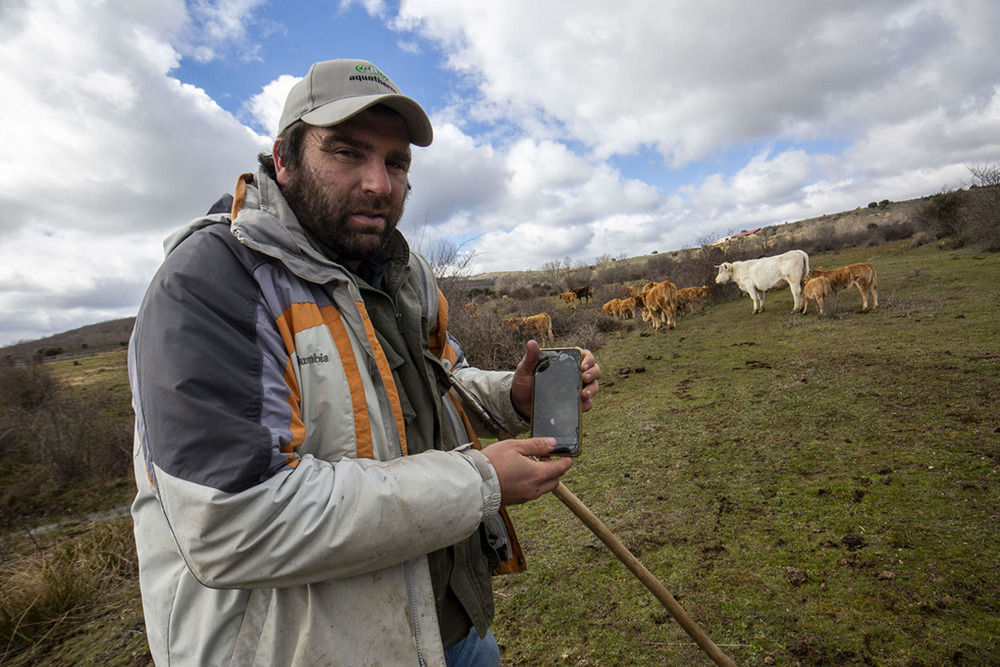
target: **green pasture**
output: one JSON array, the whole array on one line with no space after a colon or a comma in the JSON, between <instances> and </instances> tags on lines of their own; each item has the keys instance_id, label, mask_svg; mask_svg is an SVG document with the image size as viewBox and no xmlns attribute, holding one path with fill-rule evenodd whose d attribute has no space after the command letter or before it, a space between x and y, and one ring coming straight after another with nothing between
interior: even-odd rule
<instances>
[{"instance_id":1,"label":"green pasture","mask_svg":"<svg viewBox=\"0 0 1000 667\"><path fill-rule=\"evenodd\" d=\"M747 297L679 318L676 330L654 333L639 323L609 334L596 354L604 372L596 408L584 417L584 450L564 482L662 582L722 650L741 665L874 665L878 666L1000 665L999 469L1000 465L1000 286L1000 256L900 242L812 257L813 265L828 268L868 260L878 268L880 306L865 314L854 288L841 293L835 317L792 315L789 291L768 293L766 311L753 317ZM529 570L495 580L497 615L494 627L506 665L711 665L654 596L552 495L512 510ZM0 664L144 665L141 611L135 583L117 568L82 607L30 649L0 651ZM51 365L58 376L88 391L116 391L128 406L123 352ZM26 539L5 545L6 587L12 566L33 546ZM129 530L124 519L113 530Z\"/></svg>"},{"instance_id":2,"label":"green pasture","mask_svg":"<svg viewBox=\"0 0 1000 667\"><path fill-rule=\"evenodd\" d=\"M813 257L813 265L827 268L870 260L879 272L880 308L863 314L857 290L842 291L835 318L792 315L789 291L768 293L766 312L752 317L747 297L680 318L676 330L650 334L641 326L612 336L598 354L603 373L600 401L584 418L585 450L564 481L665 585L720 648L741 665L996 665L1000 654L1000 579L997 472L1000 461L1000 317L1000 256L938 250L934 245L911 249L904 243ZM641 665L712 664L639 581L555 497L513 510L530 570L498 582L498 634L508 664Z\"/></svg>"}]
</instances>

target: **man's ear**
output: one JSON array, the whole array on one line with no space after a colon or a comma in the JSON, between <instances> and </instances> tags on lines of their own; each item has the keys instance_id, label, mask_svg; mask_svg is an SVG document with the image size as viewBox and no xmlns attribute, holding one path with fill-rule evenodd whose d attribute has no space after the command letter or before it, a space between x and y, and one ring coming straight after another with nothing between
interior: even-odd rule
<instances>
[{"instance_id":1,"label":"man's ear","mask_svg":"<svg viewBox=\"0 0 1000 667\"><path fill-rule=\"evenodd\" d=\"M287 185L289 177L289 167L287 163L283 158L282 152L279 149L280 139L276 139L272 148L272 153L276 175L276 182L281 186Z\"/></svg>"}]
</instances>

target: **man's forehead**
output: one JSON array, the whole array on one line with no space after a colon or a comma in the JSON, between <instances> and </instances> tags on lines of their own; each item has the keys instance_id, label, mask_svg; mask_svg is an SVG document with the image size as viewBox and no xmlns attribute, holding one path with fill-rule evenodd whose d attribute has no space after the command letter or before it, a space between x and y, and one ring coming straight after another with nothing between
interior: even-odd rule
<instances>
[{"instance_id":1,"label":"man's forehead","mask_svg":"<svg viewBox=\"0 0 1000 667\"><path fill-rule=\"evenodd\" d=\"M396 112L385 107L376 107L365 110L338 124L325 127L311 126L311 130L314 135L323 139L348 138L363 139L367 141L378 140L393 141L405 143L408 148L410 139L404 119Z\"/></svg>"}]
</instances>

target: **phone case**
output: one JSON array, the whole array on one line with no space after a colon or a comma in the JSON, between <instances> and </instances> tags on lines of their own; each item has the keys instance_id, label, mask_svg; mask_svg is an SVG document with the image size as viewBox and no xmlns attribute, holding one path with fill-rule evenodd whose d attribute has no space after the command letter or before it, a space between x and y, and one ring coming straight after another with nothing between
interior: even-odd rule
<instances>
[{"instance_id":1,"label":"phone case","mask_svg":"<svg viewBox=\"0 0 1000 667\"><path fill-rule=\"evenodd\" d=\"M543 348L539 362L534 371L532 402L532 437L556 437L557 447L552 454L562 456L578 456L582 448L582 382L580 368L583 351L577 347L562 347L558 348Z\"/></svg>"}]
</instances>

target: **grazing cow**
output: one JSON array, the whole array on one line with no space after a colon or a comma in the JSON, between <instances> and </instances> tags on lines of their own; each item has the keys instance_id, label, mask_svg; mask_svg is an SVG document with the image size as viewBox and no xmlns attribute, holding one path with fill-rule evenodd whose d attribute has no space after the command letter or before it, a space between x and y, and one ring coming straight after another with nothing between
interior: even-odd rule
<instances>
[{"instance_id":1,"label":"grazing cow","mask_svg":"<svg viewBox=\"0 0 1000 667\"><path fill-rule=\"evenodd\" d=\"M635 309L641 302L641 296L633 295L625 299L620 300L618 307L619 317L622 319L631 318L635 316Z\"/></svg>"},{"instance_id":2,"label":"grazing cow","mask_svg":"<svg viewBox=\"0 0 1000 667\"><path fill-rule=\"evenodd\" d=\"M658 330L662 323L666 322L668 329L674 329L676 321L676 287L670 280L665 280L646 290L643 299L644 311L642 315L643 320L649 322L654 330Z\"/></svg>"},{"instance_id":3,"label":"grazing cow","mask_svg":"<svg viewBox=\"0 0 1000 667\"><path fill-rule=\"evenodd\" d=\"M471 317L476 317L478 314L478 304L475 302L466 302L463 307Z\"/></svg>"},{"instance_id":4,"label":"grazing cow","mask_svg":"<svg viewBox=\"0 0 1000 667\"><path fill-rule=\"evenodd\" d=\"M568 291L557 294L559 298L569 304L575 309L577 299L576 294L572 291Z\"/></svg>"},{"instance_id":5,"label":"grazing cow","mask_svg":"<svg viewBox=\"0 0 1000 667\"><path fill-rule=\"evenodd\" d=\"M753 315L764 311L765 293L770 290L789 287L792 293L794 302L792 312L799 312L803 309L802 288L803 278L809 274L809 259L807 254L800 250L793 250L779 255L744 261L726 262L718 266L716 283L725 284L731 281L735 282L740 289L751 297L753 304Z\"/></svg>"},{"instance_id":6,"label":"grazing cow","mask_svg":"<svg viewBox=\"0 0 1000 667\"><path fill-rule=\"evenodd\" d=\"M551 322L551 317L546 313L541 313L533 316L513 317L503 319L503 323L521 333L530 336L537 334L543 341L547 340L552 341L554 339Z\"/></svg>"},{"instance_id":7,"label":"grazing cow","mask_svg":"<svg viewBox=\"0 0 1000 667\"><path fill-rule=\"evenodd\" d=\"M806 281L803 287L803 292L804 304L802 314L806 313L810 301L815 301L819 316L826 316L827 305L829 308L829 314L832 315L836 304L836 293L832 286L830 280L825 276L821 275L816 277L810 278Z\"/></svg>"},{"instance_id":8,"label":"grazing cow","mask_svg":"<svg viewBox=\"0 0 1000 667\"><path fill-rule=\"evenodd\" d=\"M622 300L615 298L602 305L601 310L602 314L614 317L619 317L619 309Z\"/></svg>"},{"instance_id":9,"label":"grazing cow","mask_svg":"<svg viewBox=\"0 0 1000 667\"><path fill-rule=\"evenodd\" d=\"M694 313L695 304L699 305L704 312L705 307L702 299L706 298L710 295L710 291L708 287L704 285L700 287L689 287L678 289L677 294L677 308L679 314L684 314L689 311Z\"/></svg>"},{"instance_id":10,"label":"grazing cow","mask_svg":"<svg viewBox=\"0 0 1000 667\"><path fill-rule=\"evenodd\" d=\"M809 278L824 276L828 278L835 293L853 284L858 290L861 295L863 303L862 311L868 310L870 295L872 302L872 308L878 308L878 298L877 275L874 266L869 263L859 263L825 271L819 268L811 269L808 274Z\"/></svg>"},{"instance_id":11,"label":"grazing cow","mask_svg":"<svg viewBox=\"0 0 1000 667\"><path fill-rule=\"evenodd\" d=\"M592 297L591 288L589 285L586 285L573 288L572 287L572 291L575 295L576 299L580 300L587 299L589 304L589 299Z\"/></svg>"}]
</instances>

